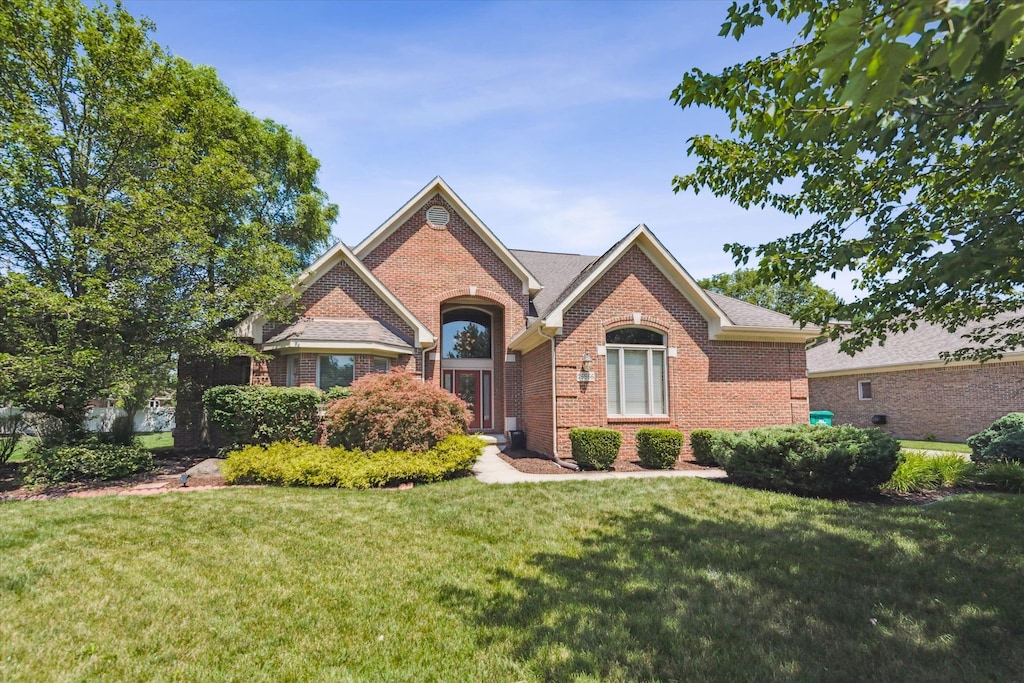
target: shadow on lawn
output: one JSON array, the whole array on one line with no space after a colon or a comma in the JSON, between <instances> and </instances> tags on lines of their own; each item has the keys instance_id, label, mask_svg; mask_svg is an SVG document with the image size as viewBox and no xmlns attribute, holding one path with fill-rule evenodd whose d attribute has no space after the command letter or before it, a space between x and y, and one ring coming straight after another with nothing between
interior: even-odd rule
<instances>
[{"instance_id":1,"label":"shadow on lawn","mask_svg":"<svg viewBox=\"0 0 1024 683\"><path fill-rule=\"evenodd\" d=\"M1022 506L1009 497L967 498L925 510L841 506L823 511L788 503L751 510L689 512L660 506L638 513L612 515L565 554L541 552L513 570L496 571L491 585L480 590L450 589L442 599L480 629L480 643L490 654L510 656L543 680L664 680L1008 680L1017 677L1024 663L1020 535Z\"/></svg>"}]
</instances>

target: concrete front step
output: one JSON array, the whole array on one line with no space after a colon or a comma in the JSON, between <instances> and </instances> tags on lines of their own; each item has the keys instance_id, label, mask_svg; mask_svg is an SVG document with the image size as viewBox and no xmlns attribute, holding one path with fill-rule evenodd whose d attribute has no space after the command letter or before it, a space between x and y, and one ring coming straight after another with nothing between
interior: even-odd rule
<instances>
[{"instance_id":1,"label":"concrete front step","mask_svg":"<svg viewBox=\"0 0 1024 683\"><path fill-rule=\"evenodd\" d=\"M477 433L476 436L490 445L495 445L500 448L506 445L506 438L503 434L481 433Z\"/></svg>"}]
</instances>

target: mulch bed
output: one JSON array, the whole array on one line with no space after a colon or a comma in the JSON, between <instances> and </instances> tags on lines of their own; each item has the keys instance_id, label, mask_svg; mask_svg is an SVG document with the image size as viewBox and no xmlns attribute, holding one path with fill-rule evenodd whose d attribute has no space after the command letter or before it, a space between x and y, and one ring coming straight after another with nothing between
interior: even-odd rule
<instances>
[{"instance_id":1,"label":"mulch bed","mask_svg":"<svg viewBox=\"0 0 1024 683\"><path fill-rule=\"evenodd\" d=\"M501 458L518 470L525 473L540 474L566 474L574 471L559 466L548 457L526 450L513 450L509 449L498 453ZM644 471L649 469L641 465L638 459L632 458L620 458L614 462L611 471L618 472ZM673 469L678 470L702 470L709 469L690 461L681 460L677 462ZM570 458L565 458L565 462L576 463Z\"/></svg>"},{"instance_id":2,"label":"mulch bed","mask_svg":"<svg viewBox=\"0 0 1024 683\"><path fill-rule=\"evenodd\" d=\"M67 497L82 497L123 493L161 492L179 487L175 481L164 488L156 487L146 489L146 485L175 478L194 465L216 455L216 450L187 450L161 449L154 451L154 470L125 479L111 482L69 483L40 487L25 487L22 473L23 462L10 462L0 465L0 502L19 500L42 500ZM225 485L221 477L200 480L190 479L187 486L191 489L212 488Z\"/></svg>"}]
</instances>

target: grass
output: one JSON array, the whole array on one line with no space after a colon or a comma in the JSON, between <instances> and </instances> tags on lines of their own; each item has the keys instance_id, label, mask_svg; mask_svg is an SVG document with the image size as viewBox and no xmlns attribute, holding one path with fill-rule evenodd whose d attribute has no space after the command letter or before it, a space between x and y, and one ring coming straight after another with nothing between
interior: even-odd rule
<instances>
[{"instance_id":1,"label":"grass","mask_svg":"<svg viewBox=\"0 0 1024 683\"><path fill-rule=\"evenodd\" d=\"M143 434L138 437L144 447L153 450L167 449L173 447L173 438L171 432L157 432L159 433ZM16 448L9 462L18 462L24 460L28 452L36 440L34 437L23 437Z\"/></svg>"},{"instance_id":2,"label":"grass","mask_svg":"<svg viewBox=\"0 0 1024 683\"><path fill-rule=\"evenodd\" d=\"M1012 680L1024 669L1024 546L1024 497L989 494L954 497L925 508L878 507L802 499L699 480L664 479L485 486L469 478L395 493L273 488L0 504L0 680L236 680L416 681L849 680L865 681Z\"/></svg>"},{"instance_id":3,"label":"grass","mask_svg":"<svg viewBox=\"0 0 1024 683\"><path fill-rule=\"evenodd\" d=\"M964 443L907 440L901 439L899 441L902 447L912 449L938 451L944 451L960 453L971 453L971 448Z\"/></svg>"}]
</instances>

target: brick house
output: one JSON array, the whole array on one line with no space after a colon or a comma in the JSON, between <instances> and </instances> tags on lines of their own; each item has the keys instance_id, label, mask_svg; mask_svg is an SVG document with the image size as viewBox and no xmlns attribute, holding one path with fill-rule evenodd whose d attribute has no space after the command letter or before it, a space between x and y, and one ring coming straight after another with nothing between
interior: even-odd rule
<instances>
[{"instance_id":1,"label":"brick house","mask_svg":"<svg viewBox=\"0 0 1024 683\"><path fill-rule=\"evenodd\" d=\"M1010 353L982 364L975 362L945 362L940 355L970 345L963 337L967 327L950 333L938 325L920 324L916 329L889 337L883 346L872 346L852 357L839 351L838 342L828 342L809 349L807 355L810 409L833 411L835 424L852 424L859 427L875 426L899 438L961 442L986 428L996 419L1010 412L1024 411L1024 351Z\"/></svg>"},{"instance_id":2,"label":"brick house","mask_svg":"<svg viewBox=\"0 0 1024 683\"><path fill-rule=\"evenodd\" d=\"M200 373L210 381L193 382L189 402L179 394L178 446L195 445L201 434L200 390L212 382L327 387L347 384L366 373L401 369L462 396L471 406L473 431L500 434L516 429L525 431L528 449L551 456L569 455L568 429L577 426L609 426L624 433L623 457L633 457L635 432L639 427L736 428L808 422L808 402L804 344L817 330L800 329L786 316L701 289L645 225L638 226L600 257L508 249L441 178L436 178L357 246L334 245L301 276L296 287L297 322L273 326L255 314L237 330L272 359Z\"/></svg>"}]
</instances>

